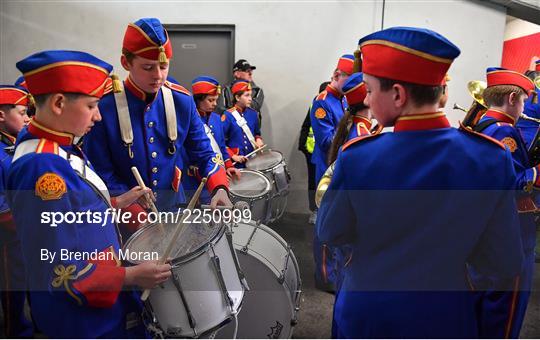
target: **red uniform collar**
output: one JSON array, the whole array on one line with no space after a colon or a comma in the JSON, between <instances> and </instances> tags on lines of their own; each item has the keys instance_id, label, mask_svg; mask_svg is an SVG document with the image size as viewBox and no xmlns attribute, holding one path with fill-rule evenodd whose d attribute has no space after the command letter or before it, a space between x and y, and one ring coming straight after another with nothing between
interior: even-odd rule
<instances>
[{"instance_id":1,"label":"red uniform collar","mask_svg":"<svg viewBox=\"0 0 540 340\"><path fill-rule=\"evenodd\" d=\"M370 130L372 126L372 121L369 119L365 117L361 116L355 116L357 115L353 116L353 122L356 123L364 123L367 129Z\"/></svg>"},{"instance_id":2,"label":"red uniform collar","mask_svg":"<svg viewBox=\"0 0 540 340\"><path fill-rule=\"evenodd\" d=\"M432 113L426 113L410 115L402 116L398 118L394 126L394 132L408 131L429 130L434 129L449 128L450 124L444 113L445 112L436 112Z\"/></svg>"},{"instance_id":3,"label":"red uniform collar","mask_svg":"<svg viewBox=\"0 0 540 340\"><path fill-rule=\"evenodd\" d=\"M236 111L240 112L238 113L242 113L247 109L243 109L236 105L234 107Z\"/></svg>"},{"instance_id":4,"label":"red uniform collar","mask_svg":"<svg viewBox=\"0 0 540 340\"><path fill-rule=\"evenodd\" d=\"M73 144L74 138L72 134L61 132L55 131L44 126L39 123L33 118L28 125L28 131L33 135L37 137L42 138L56 142L62 146L68 146Z\"/></svg>"},{"instance_id":5,"label":"red uniform collar","mask_svg":"<svg viewBox=\"0 0 540 340\"><path fill-rule=\"evenodd\" d=\"M16 140L16 137L15 137L4 131L1 131L0 129L0 134L3 136L13 144L15 144Z\"/></svg>"},{"instance_id":6,"label":"red uniform collar","mask_svg":"<svg viewBox=\"0 0 540 340\"><path fill-rule=\"evenodd\" d=\"M516 123L516 119L515 119L505 112L493 109L488 109L484 115L484 116L489 117L501 122L507 123L513 125Z\"/></svg>"},{"instance_id":7,"label":"red uniform collar","mask_svg":"<svg viewBox=\"0 0 540 340\"><path fill-rule=\"evenodd\" d=\"M338 98L340 98L344 95L341 93L336 89L330 85L327 85L326 90L327 92L332 94Z\"/></svg>"},{"instance_id":8,"label":"red uniform collar","mask_svg":"<svg viewBox=\"0 0 540 340\"><path fill-rule=\"evenodd\" d=\"M126 88L134 95L139 99L143 101L147 101L148 97L147 93L146 93L136 85L129 75L124 82Z\"/></svg>"}]
</instances>

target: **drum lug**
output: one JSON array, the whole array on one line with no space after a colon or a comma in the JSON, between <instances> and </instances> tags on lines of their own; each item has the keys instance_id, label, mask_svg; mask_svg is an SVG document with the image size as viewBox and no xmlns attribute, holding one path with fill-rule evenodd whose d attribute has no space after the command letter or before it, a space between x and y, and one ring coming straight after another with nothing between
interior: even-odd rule
<instances>
[{"instance_id":1,"label":"drum lug","mask_svg":"<svg viewBox=\"0 0 540 340\"><path fill-rule=\"evenodd\" d=\"M283 269L282 268L281 274L278 279L278 283L281 284L283 284L285 280L285 274L288 268L288 264L291 252L291 248L288 244L287 247L287 253L285 257Z\"/></svg>"}]
</instances>

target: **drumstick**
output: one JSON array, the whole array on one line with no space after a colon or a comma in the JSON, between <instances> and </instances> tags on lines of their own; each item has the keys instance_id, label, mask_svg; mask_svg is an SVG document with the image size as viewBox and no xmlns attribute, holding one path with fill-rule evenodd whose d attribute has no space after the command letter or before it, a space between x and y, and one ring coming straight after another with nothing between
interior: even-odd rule
<instances>
[{"instance_id":1,"label":"drumstick","mask_svg":"<svg viewBox=\"0 0 540 340\"><path fill-rule=\"evenodd\" d=\"M133 167L131 167L132 172L139 186L143 189L147 188L138 170L134 165ZM158 211L152 199L150 198L149 193L144 194L145 198L149 204L151 209L154 213L158 214Z\"/></svg>"},{"instance_id":2,"label":"drumstick","mask_svg":"<svg viewBox=\"0 0 540 340\"><path fill-rule=\"evenodd\" d=\"M260 148L256 149L253 151L244 156L244 157L248 158L254 154L257 153L263 149L267 147L266 143L265 145L261 146ZM233 162L233 166L238 163L239 162Z\"/></svg>"},{"instance_id":3,"label":"drumstick","mask_svg":"<svg viewBox=\"0 0 540 340\"><path fill-rule=\"evenodd\" d=\"M167 260L178 237L185 228L186 224L185 220L189 215L182 214L181 222L177 224L174 233L170 239L165 251L158 262L158 265L163 265ZM204 177L198 187L195 193L191 199L186 209L187 210L192 210L195 206L197 201L208 178ZM146 301L150 293L150 289L145 289L141 297L141 301Z\"/></svg>"}]
</instances>

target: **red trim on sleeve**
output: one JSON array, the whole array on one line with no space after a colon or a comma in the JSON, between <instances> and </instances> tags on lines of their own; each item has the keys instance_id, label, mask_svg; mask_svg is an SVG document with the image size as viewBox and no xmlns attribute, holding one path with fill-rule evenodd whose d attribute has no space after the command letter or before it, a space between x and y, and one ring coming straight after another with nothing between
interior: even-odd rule
<instances>
[{"instance_id":1,"label":"red trim on sleeve","mask_svg":"<svg viewBox=\"0 0 540 340\"><path fill-rule=\"evenodd\" d=\"M232 160L230 158L226 160L225 160L224 164L226 169L233 167L234 167Z\"/></svg>"},{"instance_id":2,"label":"red trim on sleeve","mask_svg":"<svg viewBox=\"0 0 540 340\"><path fill-rule=\"evenodd\" d=\"M211 193L218 187L224 187L227 191L229 187L229 185L228 180L225 169L223 167L219 167L219 169L208 178L207 181L206 186L210 193Z\"/></svg>"},{"instance_id":3,"label":"red trim on sleeve","mask_svg":"<svg viewBox=\"0 0 540 340\"><path fill-rule=\"evenodd\" d=\"M123 223L122 226L125 229L130 232L134 232L139 229L143 225L138 221L147 220L143 216L147 215L146 214L146 210L138 203L134 203L129 206L122 209L122 214L129 212L132 213L128 223ZM139 217L142 213L144 215Z\"/></svg>"},{"instance_id":4,"label":"red trim on sleeve","mask_svg":"<svg viewBox=\"0 0 540 340\"><path fill-rule=\"evenodd\" d=\"M0 213L0 227L6 230L7 230L15 232L16 230L15 221L14 223L13 217L11 213L11 211L5 211L7 212Z\"/></svg>"},{"instance_id":5,"label":"red trim on sleeve","mask_svg":"<svg viewBox=\"0 0 540 340\"><path fill-rule=\"evenodd\" d=\"M229 155L229 157L233 158L232 157L232 156L237 155L238 155L239 152L239 148L232 148L228 147L226 148Z\"/></svg>"},{"instance_id":6,"label":"red trim on sleeve","mask_svg":"<svg viewBox=\"0 0 540 340\"><path fill-rule=\"evenodd\" d=\"M112 197L110 203L111 201L111 206L116 209L117 207L117 202L116 197Z\"/></svg>"},{"instance_id":7,"label":"red trim on sleeve","mask_svg":"<svg viewBox=\"0 0 540 340\"><path fill-rule=\"evenodd\" d=\"M89 306L101 308L110 308L115 304L124 282L125 276L125 268L120 266L120 262L111 246L98 254L105 254L109 253L107 257L112 258L109 260L88 261L94 264L94 270L88 275L84 279L73 282L73 287L86 298Z\"/></svg>"}]
</instances>

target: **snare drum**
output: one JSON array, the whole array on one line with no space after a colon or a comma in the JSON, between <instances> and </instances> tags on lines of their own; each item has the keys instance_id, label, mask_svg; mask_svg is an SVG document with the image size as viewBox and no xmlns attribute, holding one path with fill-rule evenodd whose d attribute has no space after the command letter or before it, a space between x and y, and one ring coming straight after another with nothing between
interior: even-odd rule
<instances>
[{"instance_id":1,"label":"snare drum","mask_svg":"<svg viewBox=\"0 0 540 340\"><path fill-rule=\"evenodd\" d=\"M281 152L273 150L265 150L254 154L246 163L246 168L262 172L270 181L272 185L271 204L271 215L270 222L279 219L284 213L287 202L287 197L289 189L290 176L283 156Z\"/></svg>"},{"instance_id":2,"label":"snare drum","mask_svg":"<svg viewBox=\"0 0 540 340\"><path fill-rule=\"evenodd\" d=\"M293 329L297 322L297 315L300 306L301 288L301 282L298 264L294 254L286 241L270 228L261 224L259 225L252 223L241 223L233 227L233 242L244 274L249 284L250 290L246 292L241 311L238 315L238 325L237 338L252 338L256 339L267 338L291 338ZM231 338L234 334L234 321L219 331L215 338Z\"/></svg>"},{"instance_id":3,"label":"snare drum","mask_svg":"<svg viewBox=\"0 0 540 340\"><path fill-rule=\"evenodd\" d=\"M149 330L167 337L197 337L214 331L230 320L240 309L244 294L245 288L240 278L240 271L238 261L232 245L231 236L224 226L212 226L202 223L192 223L182 232L172 252L172 276L163 284L153 289L145 305L146 322ZM160 255L164 253L176 226L172 224L151 224L137 231L125 244L122 251L139 252L156 252Z\"/></svg>"},{"instance_id":4,"label":"snare drum","mask_svg":"<svg viewBox=\"0 0 540 340\"><path fill-rule=\"evenodd\" d=\"M240 169L241 175L240 180L233 178L230 182L230 192L231 200L234 204L239 201L244 201L248 203L251 211L251 219L255 221L266 223L270 217L269 204L269 199L271 188L270 182L265 175L260 172L246 169Z\"/></svg>"}]
</instances>

